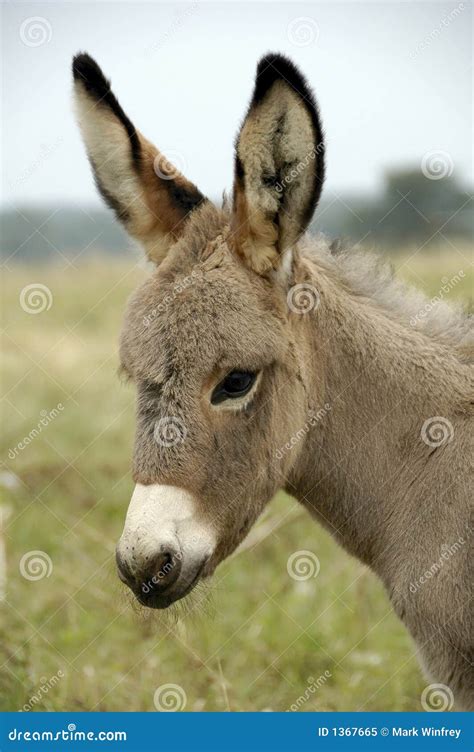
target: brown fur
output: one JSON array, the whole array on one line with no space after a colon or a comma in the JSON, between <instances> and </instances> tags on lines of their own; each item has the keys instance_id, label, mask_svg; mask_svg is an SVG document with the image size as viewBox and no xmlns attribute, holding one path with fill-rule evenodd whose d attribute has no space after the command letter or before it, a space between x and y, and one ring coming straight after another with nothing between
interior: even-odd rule
<instances>
[{"instance_id":1,"label":"brown fur","mask_svg":"<svg viewBox=\"0 0 474 752\"><path fill-rule=\"evenodd\" d=\"M144 199L148 208L149 223L139 231L130 230L143 244L149 259L159 264L166 254L169 244L174 242L182 235L185 222L188 216L188 210L175 202L169 190L171 183L175 190L202 197L197 188L172 166L156 147L139 134L142 145L142 156L139 169ZM170 182L166 179L158 180L155 168L155 164L159 164L159 170L165 175L173 176ZM156 238L160 238L160 243L156 243Z\"/></svg>"},{"instance_id":2,"label":"brown fur","mask_svg":"<svg viewBox=\"0 0 474 752\"><path fill-rule=\"evenodd\" d=\"M244 199L237 194L234 212L221 211L206 201L185 220L182 233L159 266L130 299L122 333L121 356L123 367L137 384L138 397L133 477L139 484L167 484L189 490L200 505L200 515L217 533L218 544L202 575L208 576L240 543L269 500L282 487L297 498L345 549L371 567L381 577L395 610L415 639L419 656L431 678L449 685L459 706L474 708L472 583L473 565L470 537L473 522L467 470L472 460L472 350L466 341L470 326L464 314L439 307L420 323L409 325L416 300L410 291L386 277L383 269L375 273L371 258L348 252L333 255L324 241L291 242L276 272L268 272L268 241L261 243L261 231L252 232ZM237 368L261 373L253 398L240 411L217 409L210 404L209 393L222 376ZM186 440L171 447L158 446L153 433L157 419L175 415L187 428ZM422 440L423 424L434 416L443 416L453 427L452 439L435 448ZM288 295L297 283L317 292L319 304L303 315L288 305ZM444 547L463 541L433 577L413 592L412 586L440 557ZM286 211L301 217L300 191L285 193ZM331 408L302 436L301 429L325 403ZM256 171L255 183L245 186L255 195L263 194ZM295 434L301 437L288 451L280 451ZM249 241L252 251L242 253L242 243ZM281 222L273 226L281 241ZM240 253L235 252L235 237L239 238Z\"/></svg>"},{"instance_id":3,"label":"brown fur","mask_svg":"<svg viewBox=\"0 0 474 752\"><path fill-rule=\"evenodd\" d=\"M110 83L92 58L85 54L75 56L73 63L75 102L77 117L84 139L96 182L100 192L124 224L128 232L142 244L150 260L159 263L164 257L170 245L180 237L190 210L206 200L196 187L175 169L157 149L133 125L123 111L110 88Z\"/></svg>"},{"instance_id":4,"label":"brown fur","mask_svg":"<svg viewBox=\"0 0 474 752\"><path fill-rule=\"evenodd\" d=\"M244 260L251 267L259 274L263 274L272 269L278 268L280 257L277 248L278 233L273 221L268 221L263 211L258 209L252 211L248 204L248 200L241 181L236 179L234 197L234 205L232 241L234 249Z\"/></svg>"}]
</instances>

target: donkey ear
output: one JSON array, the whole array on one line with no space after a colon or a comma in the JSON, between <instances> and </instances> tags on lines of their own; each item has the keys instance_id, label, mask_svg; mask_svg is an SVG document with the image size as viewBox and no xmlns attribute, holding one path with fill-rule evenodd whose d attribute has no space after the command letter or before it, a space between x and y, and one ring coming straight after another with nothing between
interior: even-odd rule
<instances>
[{"instance_id":1,"label":"donkey ear","mask_svg":"<svg viewBox=\"0 0 474 752\"><path fill-rule=\"evenodd\" d=\"M279 266L283 252L291 247L307 227L321 192L324 174L324 146L321 126L316 104L304 78L291 61L281 55L269 54L260 60L257 68L255 86L251 103L236 141L233 218L233 236L236 249L253 269L261 274Z\"/></svg>"},{"instance_id":2,"label":"donkey ear","mask_svg":"<svg viewBox=\"0 0 474 752\"><path fill-rule=\"evenodd\" d=\"M79 54L73 59L74 95L78 120L98 189L105 201L115 212L130 234L143 244L149 258L158 263L164 258L171 244L182 234L188 215L206 199L194 185L183 177L135 128L123 110L111 89L110 84L95 61L88 54Z\"/></svg>"}]
</instances>

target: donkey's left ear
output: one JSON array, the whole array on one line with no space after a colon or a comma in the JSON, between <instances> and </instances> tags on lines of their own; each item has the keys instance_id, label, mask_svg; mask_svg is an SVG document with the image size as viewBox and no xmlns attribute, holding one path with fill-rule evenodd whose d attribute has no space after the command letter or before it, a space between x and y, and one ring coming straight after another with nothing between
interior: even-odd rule
<instances>
[{"instance_id":1,"label":"donkey's left ear","mask_svg":"<svg viewBox=\"0 0 474 752\"><path fill-rule=\"evenodd\" d=\"M248 111L236 141L232 234L236 250L255 271L262 274L280 264L283 253L293 245L308 226L321 192L324 174L324 146L321 126L316 103L304 78L291 61L281 55L269 54L258 63L254 92Z\"/></svg>"}]
</instances>

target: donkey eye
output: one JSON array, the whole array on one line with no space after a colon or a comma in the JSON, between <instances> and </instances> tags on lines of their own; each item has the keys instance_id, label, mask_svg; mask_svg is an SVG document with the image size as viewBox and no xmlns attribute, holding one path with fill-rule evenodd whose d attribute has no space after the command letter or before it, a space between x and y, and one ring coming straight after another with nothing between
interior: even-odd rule
<instances>
[{"instance_id":1,"label":"donkey eye","mask_svg":"<svg viewBox=\"0 0 474 752\"><path fill-rule=\"evenodd\" d=\"M236 370L229 373L215 388L211 397L211 404L216 405L228 399L235 399L246 395L252 387L258 374L250 372Z\"/></svg>"}]
</instances>

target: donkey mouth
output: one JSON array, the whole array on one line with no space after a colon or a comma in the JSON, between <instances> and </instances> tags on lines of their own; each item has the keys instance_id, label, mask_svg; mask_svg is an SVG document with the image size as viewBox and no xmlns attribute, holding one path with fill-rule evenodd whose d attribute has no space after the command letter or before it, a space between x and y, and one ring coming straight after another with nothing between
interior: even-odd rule
<instances>
[{"instance_id":1,"label":"donkey mouth","mask_svg":"<svg viewBox=\"0 0 474 752\"><path fill-rule=\"evenodd\" d=\"M208 560L204 559L193 573L191 573L191 578L182 582L178 581L168 589L158 591L151 591L146 593L141 590L134 590L135 595L140 604L148 608L155 609L166 609L174 603L182 599L190 593L197 584L202 575Z\"/></svg>"}]
</instances>

